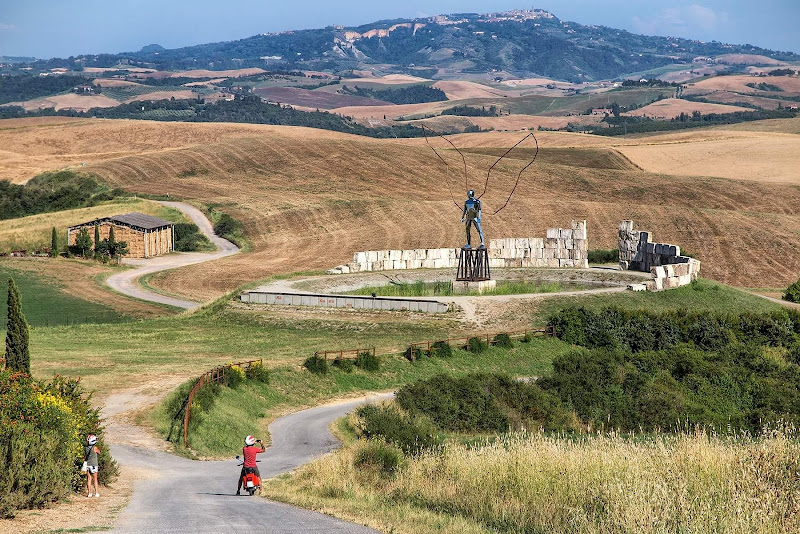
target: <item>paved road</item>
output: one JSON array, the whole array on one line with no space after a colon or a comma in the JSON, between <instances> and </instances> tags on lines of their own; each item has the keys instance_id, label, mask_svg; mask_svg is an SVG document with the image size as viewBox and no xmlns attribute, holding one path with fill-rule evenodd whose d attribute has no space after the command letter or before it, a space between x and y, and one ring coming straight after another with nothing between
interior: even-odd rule
<instances>
[{"instance_id":1,"label":"paved road","mask_svg":"<svg viewBox=\"0 0 800 534\"><path fill-rule=\"evenodd\" d=\"M237 253L239 249L236 245L214 234L212 224L200 210L188 204L180 202L160 202L161 204L181 210L192 220L217 248L217 251L209 253L178 253L146 259L124 259L122 264L135 266L135 268L113 275L107 279L107 284L114 289L124 294L140 299L187 309L194 309L202 305L199 303L159 294L148 290L138 284L137 280L144 275L217 259Z\"/></svg>"},{"instance_id":2,"label":"paved road","mask_svg":"<svg viewBox=\"0 0 800 534\"><path fill-rule=\"evenodd\" d=\"M366 527L339 520L323 514L257 497L235 496L235 488L240 468L235 460L207 462L193 461L150 449L121 445L111 445L111 453L121 465L155 469L159 474L158 478L136 482L130 505L120 515L113 533L211 533L216 534L236 532L283 533L316 532L357 534L377 532ZM387 398L392 394L380 394L365 398L312 408L277 419L269 427L273 442L270 448L259 456L261 476L268 478L287 472L337 447L339 443L328 429L330 423L362 403Z\"/></svg>"}]
</instances>

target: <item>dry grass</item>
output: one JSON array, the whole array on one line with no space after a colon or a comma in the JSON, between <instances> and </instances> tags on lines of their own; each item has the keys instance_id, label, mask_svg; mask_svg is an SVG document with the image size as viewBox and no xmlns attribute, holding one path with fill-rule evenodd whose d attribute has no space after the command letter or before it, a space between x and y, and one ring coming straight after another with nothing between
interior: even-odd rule
<instances>
[{"instance_id":1,"label":"dry grass","mask_svg":"<svg viewBox=\"0 0 800 534\"><path fill-rule=\"evenodd\" d=\"M250 68L235 69L219 71L215 71L200 69L168 73L168 77L210 78L231 78L247 76L268 72L263 69L252 67Z\"/></svg>"},{"instance_id":2,"label":"dry grass","mask_svg":"<svg viewBox=\"0 0 800 534\"><path fill-rule=\"evenodd\" d=\"M385 116L389 119L395 119L400 117L411 118L418 116L437 114L443 110L453 106L452 102L444 101L446 102L436 102L413 104L390 105L350 106L334 108L331 112L346 116L357 118L368 118L379 119Z\"/></svg>"},{"instance_id":3,"label":"dry grass","mask_svg":"<svg viewBox=\"0 0 800 534\"><path fill-rule=\"evenodd\" d=\"M515 96L519 96L519 91L495 89L479 83L467 81L438 81L432 86L444 91L449 100L462 100L476 98L491 98Z\"/></svg>"},{"instance_id":4,"label":"dry grass","mask_svg":"<svg viewBox=\"0 0 800 534\"><path fill-rule=\"evenodd\" d=\"M707 141L686 142L682 143L618 147L618 150L644 169L656 173L689 176L712 176L743 180L749 180L765 182L776 182L800 185L800 176L797 166L800 149L800 137L794 136L779 137L753 134L750 138Z\"/></svg>"},{"instance_id":5,"label":"dry grass","mask_svg":"<svg viewBox=\"0 0 800 534\"><path fill-rule=\"evenodd\" d=\"M98 95L80 95L72 93L34 99L22 102L12 102L7 105L14 105L23 107L27 111L53 107L57 110L66 109L71 109L79 111L87 111L92 108L114 107L119 105L119 102L102 94Z\"/></svg>"},{"instance_id":6,"label":"dry grass","mask_svg":"<svg viewBox=\"0 0 800 534\"><path fill-rule=\"evenodd\" d=\"M57 230L60 244L66 243L66 237L67 227L102 217L136 211L150 215L164 217L166 208L155 202L138 199L129 200L106 203L97 206L36 215L14 219L0 220L0 252L9 252L13 250L26 250L31 251L50 246L51 242L51 231L54 226Z\"/></svg>"},{"instance_id":7,"label":"dry grass","mask_svg":"<svg viewBox=\"0 0 800 534\"><path fill-rule=\"evenodd\" d=\"M136 101L146 101L167 100L174 97L176 99L191 99L196 97L196 93L191 90L187 89L185 90L161 91L156 91L144 94L138 95L126 100L125 103L128 103Z\"/></svg>"},{"instance_id":8,"label":"dry grass","mask_svg":"<svg viewBox=\"0 0 800 534\"><path fill-rule=\"evenodd\" d=\"M746 64L769 65L780 65L785 64L780 61L766 56L753 54L725 54L714 57L717 62L729 64Z\"/></svg>"},{"instance_id":9,"label":"dry grass","mask_svg":"<svg viewBox=\"0 0 800 534\"><path fill-rule=\"evenodd\" d=\"M266 495L348 518L357 517L376 528L408 533L434 532L434 525L443 524L452 532L465 521L474 525L467 531L608 533L625 532L650 533L686 532L733 533L788 533L800 530L800 503L797 498L800 470L800 447L794 438L779 434L760 440L722 438L700 433L685 435L633 439L612 435L572 439L535 434L506 437L491 445L472 447L449 445L440 453L431 453L409 459L394 477L381 476L374 467L354 467L355 459L369 444L360 442L297 471L293 476L267 484Z\"/></svg>"},{"instance_id":10,"label":"dry grass","mask_svg":"<svg viewBox=\"0 0 800 534\"><path fill-rule=\"evenodd\" d=\"M372 76L368 76L357 78L344 79L340 82L344 85L362 83L391 85L430 82L429 79L408 75L394 74L378 77ZM355 73L360 71L354 71ZM307 74L311 74L309 71Z\"/></svg>"},{"instance_id":11,"label":"dry grass","mask_svg":"<svg viewBox=\"0 0 800 534\"><path fill-rule=\"evenodd\" d=\"M648 105L638 109L622 114L629 116L645 116L653 118L661 118L670 119L678 116L682 113L690 115L696 110L703 114L716 113L721 114L739 111L751 111L751 109L735 106L698 102L694 102L682 99L672 98L668 98Z\"/></svg>"}]
</instances>

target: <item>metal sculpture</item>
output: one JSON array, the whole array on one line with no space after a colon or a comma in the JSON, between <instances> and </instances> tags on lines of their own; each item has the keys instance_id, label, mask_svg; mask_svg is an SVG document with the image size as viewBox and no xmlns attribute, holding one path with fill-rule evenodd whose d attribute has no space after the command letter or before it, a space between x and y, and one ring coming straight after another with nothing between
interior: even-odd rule
<instances>
[{"instance_id":1,"label":"metal sculpture","mask_svg":"<svg viewBox=\"0 0 800 534\"><path fill-rule=\"evenodd\" d=\"M482 216L482 203L480 199L488 190L492 170L507 156L516 148L528 139L533 138L535 145L535 151L532 159L518 172L515 183L503 205L491 215L495 215L507 207L521 180L522 175L535 161L539 151L538 141L533 133L529 133L504 153L488 168L483 191L477 198L473 189L469 189L469 181L466 160L463 153L448 139L442 135L432 131L432 133L444 140L461 156L463 165L465 189L467 189L467 197L462 207L455 199L449 177L446 181L451 198L455 206L462 210L461 222L466 224L466 243L461 249L459 256L459 264L457 274L457 281L478 281L489 280L491 276L490 272L488 255L485 245L484 235L481 224ZM423 134L427 144L445 166L445 172L448 173L450 166L430 142L427 132L428 128L422 124ZM480 245L477 249L473 249L471 231L474 226L480 237Z\"/></svg>"}]
</instances>

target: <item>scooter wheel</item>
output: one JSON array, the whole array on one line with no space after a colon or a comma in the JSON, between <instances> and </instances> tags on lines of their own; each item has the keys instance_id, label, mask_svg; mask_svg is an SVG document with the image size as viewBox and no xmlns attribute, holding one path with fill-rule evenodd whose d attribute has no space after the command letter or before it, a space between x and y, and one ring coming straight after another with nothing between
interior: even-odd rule
<instances>
[{"instance_id":1,"label":"scooter wheel","mask_svg":"<svg viewBox=\"0 0 800 534\"><path fill-rule=\"evenodd\" d=\"M255 492L255 488L250 488L247 490L250 496L253 496Z\"/></svg>"}]
</instances>

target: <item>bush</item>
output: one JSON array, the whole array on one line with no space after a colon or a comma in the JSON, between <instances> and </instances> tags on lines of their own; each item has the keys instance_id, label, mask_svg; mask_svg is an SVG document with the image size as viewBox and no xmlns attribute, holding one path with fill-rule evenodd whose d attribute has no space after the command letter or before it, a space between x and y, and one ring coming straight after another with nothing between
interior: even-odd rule
<instances>
[{"instance_id":1,"label":"bush","mask_svg":"<svg viewBox=\"0 0 800 534\"><path fill-rule=\"evenodd\" d=\"M404 352L404 357L412 362L418 360L422 357L422 351L419 347L409 346Z\"/></svg>"},{"instance_id":2,"label":"bush","mask_svg":"<svg viewBox=\"0 0 800 534\"><path fill-rule=\"evenodd\" d=\"M246 380L246 375L244 371L241 367L234 365L230 365L225 372L225 385L231 388L236 388Z\"/></svg>"},{"instance_id":3,"label":"bush","mask_svg":"<svg viewBox=\"0 0 800 534\"><path fill-rule=\"evenodd\" d=\"M373 440L359 447L354 460L354 466L358 468L372 468L377 469L380 474L384 476L391 476L395 474L401 466L404 459L401 451L397 448L387 443L379 441Z\"/></svg>"},{"instance_id":4,"label":"bush","mask_svg":"<svg viewBox=\"0 0 800 534\"><path fill-rule=\"evenodd\" d=\"M433 357L444 358L448 358L452 357L453 352L450 344L446 341L436 341L431 345L430 356Z\"/></svg>"},{"instance_id":5,"label":"bush","mask_svg":"<svg viewBox=\"0 0 800 534\"><path fill-rule=\"evenodd\" d=\"M526 332L522 338L521 341L523 343L529 343L533 341L533 339L532 335L528 332Z\"/></svg>"},{"instance_id":6,"label":"bush","mask_svg":"<svg viewBox=\"0 0 800 534\"><path fill-rule=\"evenodd\" d=\"M427 419L423 417L412 417L402 412L395 406L380 406L368 404L361 407L357 412L359 419L357 431L360 436L368 438L379 438L398 447L406 454L414 454L437 447L441 443L437 435L438 429Z\"/></svg>"},{"instance_id":7,"label":"bush","mask_svg":"<svg viewBox=\"0 0 800 534\"><path fill-rule=\"evenodd\" d=\"M325 359L318 356L314 355L305 360L303 366L308 370L313 373L318 374L327 374L328 370L328 365Z\"/></svg>"},{"instance_id":8,"label":"bush","mask_svg":"<svg viewBox=\"0 0 800 534\"><path fill-rule=\"evenodd\" d=\"M356 357L355 365L364 370L373 372L379 370L380 366L380 361L378 357L369 351L365 351L358 354L357 359Z\"/></svg>"},{"instance_id":9,"label":"bush","mask_svg":"<svg viewBox=\"0 0 800 534\"><path fill-rule=\"evenodd\" d=\"M187 252L203 250L207 248L209 244L208 240L204 235L200 233L199 228L193 223L176 223L174 226L174 247L176 251L180 251Z\"/></svg>"},{"instance_id":10,"label":"bush","mask_svg":"<svg viewBox=\"0 0 800 534\"><path fill-rule=\"evenodd\" d=\"M269 382L269 370L260 362L254 362L249 365L246 370L246 379L268 384Z\"/></svg>"},{"instance_id":11,"label":"bush","mask_svg":"<svg viewBox=\"0 0 800 534\"><path fill-rule=\"evenodd\" d=\"M784 300L795 303L800 303L800 278L796 282L789 286L783 296Z\"/></svg>"},{"instance_id":12,"label":"bush","mask_svg":"<svg viewBox=\"0 0 800 534\"><path fill-rule=\"evenodd\" d=\"M344 358L336 358L333 362L333 366L338 368L347 373L351 373L353 370L356 364L353 360Z\"/></svg>"},{"instance_id":13,"label":"bush","mask_svg":"<svg viewBox=\"0 0 800 534\"><path fill-rule=\"evenodd\" d=\"M482 338L476 337L472 337L468 339L467 350L472 353L481 353L487 350L488 347L486 343Z\"/></svg>"},{"instance_id":14,"label":"bush","mask_svg":"<svg viewBox=\"0 0 800 534\"><path fill-rule=\"evenodd\" d=\"M79 470L83 460L83 447L87 435L93 433L98 436L99 458L99 482L105 485L114 480L118 474L117 467L105 445L98 410L91 407L89 396L85 395L77 380L55 377L51 383L39 382L22 373L0 372L0 518L14 517L15 510L45 506L85 486L85 476Z\"/></svg>"},{"instance_id":15,"label":"bush","mask_svg":"<svg viewBox=\"0 0 800 534\"><path fill-rule=\"evenodd\" d=\"M796 342L789 348L787 356L789 360L796 365L800 365L800 341Z\"/></svg>"},{"instance_id":16,"label":"bush","mask_svg":"<svg viewBox=\"0 0 800 534\"><path fill-rule=\"evenodd\" d=\"M602 249L588 250L588 263L594 264L619 263L619 249L610 249L606 250Z\"/></svg>"},{"instance_id":17,"label":"bush","mask_svg":"<svg viewBox=\"0 0 800 534\"><path fill-rule=\"evenodd\" d=\"M493 339L493 345L500 348L508 349L513 348L513 343L509 335L505 333L500 333L495 335Z\"/></svg>"}]
</instances>

